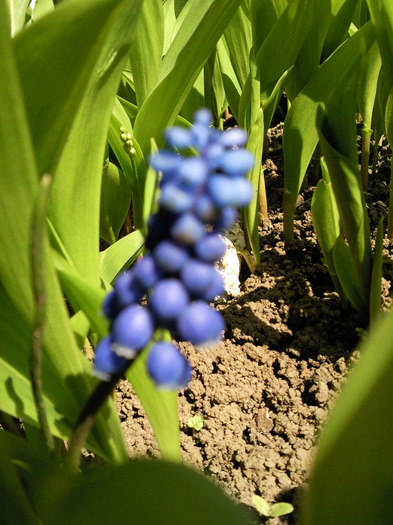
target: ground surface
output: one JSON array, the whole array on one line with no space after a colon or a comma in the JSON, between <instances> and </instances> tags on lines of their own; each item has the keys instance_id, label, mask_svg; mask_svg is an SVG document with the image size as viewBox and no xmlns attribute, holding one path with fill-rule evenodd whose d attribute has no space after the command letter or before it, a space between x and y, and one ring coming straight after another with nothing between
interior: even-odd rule
<instances>
[{"instance_id":1,"label":"ground surface","mask_svg":"<svg viewBox=\"0 0 393 525\"><path fill-rule=\"evenodd\" d=\"M226 326L225 341L215 348L198 354L190 345L182 347L194 367L194 375L188 389L179 394L182 451L184 461L208 473L230 493L246 505L252 505L252 495L260 495L269 502L288 501L297 505L305 486L320 428L326 418L328 410L358 353L356 347L362 322L355 312L344 311L321 258L321 254L312 225L310 207L313 188L308 189L299 197L295 225L295 241L291 249L285 253L282 230L282 199L283 177L281 134L280 128L271 129L265 173L269 208L269 219L260 230L261 264L252 275L243 262L241 294L217 305L224 315ZM159 455L152 430L140 404L129 385L123 382L118 391L118 405L130 455ZM385 143L380 153L377 179L372 180L367 198L372 228L376 227L378 217L387 213L390 153ZM186 424L191 415L201 415L205 419L203 428L193 434ZM384 264L383 296L388 297L391 279L391 265ZM269 523L297 523L296 512L281 521L272 519ZM385 240L385 256L390 257L390 243Z\"/></svg>"}]
</instances>

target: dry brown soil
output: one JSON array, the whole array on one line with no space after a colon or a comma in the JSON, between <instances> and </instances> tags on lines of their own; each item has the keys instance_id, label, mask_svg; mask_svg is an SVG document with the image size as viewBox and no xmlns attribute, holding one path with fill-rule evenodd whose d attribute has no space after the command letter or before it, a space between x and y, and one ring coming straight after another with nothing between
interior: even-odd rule
<instances>
[{"instance_id":1,"label":"dry brown soil","mask_svg":"<svg viewBox=\"0 0 393 525\"><path fill-rule=\"evenodd\" d=\"M313 186L303 191L298 201L295 225L295 241L289 250L284 250L281 207L283 182L281 131L280 127L270 130L265 176L269 203L269 220L260 230L261 264L252 275L243 261L241 277L242 294L216 306L223 313L226 323L225 340L216 348L198 353L190 346L182 346L195 369L189 388L179 394L182 455L185 462L207 473L243 504L251 506L253 494L260 495L269 502L288 501L298 505L305 487L320 429L330 407L358 354L356 348L363 324L356 312L344 310L334 289L320 251L312 225L310 208ZM118 390L118 406L130 455L160 455L151 427L137 398L128 384L122 383ZM379 216L387 214L388 190L390 167L390 150L385 143L379 154L378 177L370 182L370 190L367 194L371 226L374 231ZM391 263L384 265L383 293L385 305L389 303L388 295L392 278ZM191 415L201 415L204 419L203 429L193 433L186 424ZM284 519L270 519L269 523L297 523L297 510ZM385 257L391 256L390 243L385 240Z\"/></svg>"}]
</instances>

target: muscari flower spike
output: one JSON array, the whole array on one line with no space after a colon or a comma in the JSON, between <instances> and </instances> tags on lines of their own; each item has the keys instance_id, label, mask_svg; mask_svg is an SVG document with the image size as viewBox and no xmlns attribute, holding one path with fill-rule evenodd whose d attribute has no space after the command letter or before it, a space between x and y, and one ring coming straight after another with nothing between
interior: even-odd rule
<instances>
[{"instance_id":1,"label":"muscari flower spike","mask_svg":"<svg viewBox=\"0 0 393 525\"><path fill-rule=\"evenodd\" d=\"M119 276L103 304L103 312L111 321L111 333L97 345L93 371L101 380L109 380L113 375L126 368L146 345L152 342L147 361L148 373L159 388L173 389L187 387L193 370L174 342L156 340L156 334L169 329L173 338L189 342L201 347L218 340L224 328L223 317L208 304L224 292L223 279L214 266L225 254L225 245L219 234L237 220L237 209L246 206L252 198L255 191L245 176L254 166L254 156L243 147L247 141L247 133L237 127L224 132L210 127L212 116L209 110L203 109L195 113L193 126L189 129L175 126L167 129L164 136L170 149L157 151L150 160L151 165L159 174L160 194L157 212L149 218L146 248L150 252L130 269ZM196 156L190 156L190 151L196 151Z\"/></svg>"}]
</instances>

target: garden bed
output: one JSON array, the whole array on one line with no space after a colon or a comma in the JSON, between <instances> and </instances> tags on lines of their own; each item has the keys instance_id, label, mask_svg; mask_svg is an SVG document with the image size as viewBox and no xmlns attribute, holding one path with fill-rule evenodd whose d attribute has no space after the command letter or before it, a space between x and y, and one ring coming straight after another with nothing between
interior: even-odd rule
<instances>
[{"instance_id":1,"label":"garden bed","mask_svg":"<svg viewBox=\"0 0 393 525\"><path fill-rule=\"evenodd\" d=\"M254 493L260 495L269 502L286 501L297 504L308 476L319 430L333 401L358 354L356 348L364 327L356 312L343 309L324 264L312 224L310 206L313 188L308 188L299 196L295 224L295 241L289 250L284 250L281 209L283 178L281 131L279 127L269 132L269 149L265 173L269 206L269 219L260 230L261 263L252 275L243 261L241 277L241 294L216 305L226 318L225 340L217 347L198 353L190 346L182 346L194 368L193 379L187 389L179 395L182 455L184 462L208 473L242 503L251 506ZM128 383L123 382L118 389L118 406L130 456L148 455L157 456L159 452L151 427L139 402ZM372 231L376 228L378 217L387 212L390 159L390 150L385 144L380 151L377 179L370 181L370 190L367 195ZM383 283L384 306L389 304L388 296L392 277L390 264L385 264ZM193 431L186 424L192 415L203 416L204 424L200 431ZM296 523L296 513L275 522ZM391 251L389 241L385 240L385 257L389 258Z\"/></svg>"}]
</instances>

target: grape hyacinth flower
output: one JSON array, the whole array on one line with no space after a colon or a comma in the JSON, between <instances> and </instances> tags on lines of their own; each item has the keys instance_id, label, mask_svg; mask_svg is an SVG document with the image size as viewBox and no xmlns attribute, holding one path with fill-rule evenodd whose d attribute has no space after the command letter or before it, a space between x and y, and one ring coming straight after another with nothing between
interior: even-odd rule
<instances>
[{"instance_id":1,"label":"grape hyacinth flower","mask_svg":"<svg viewBox=\"0 0 393 525\"><path fill-rule=\"evenodd\" d=\"M224 328L223 317L209 303L224 292L223 278L214 265L224 256L226 246L219 234L236 222L238 208L246 206L252 199L255 190L245 176L254 166L254 156L243 147L247 141L247 134L241 129L234 129L224 132L210 127L212 116L208 110L202 109L195 114L193 126L189 129L175 126L165 130L166 141L170 149L157 152L151 159L151 166L159 173L160 193L157 212L149 218L146 248L149 252L130 269L119 276L103 304L103 312L111 320L111 333L97 345L94 372L100 379L107 380L125 369L147 344L151 343L147 361L147 371L157 387L171 389L186 387L191 377L192 368L175 343L159 339L165 329L170 331L172 338L203 346L219 339ZM198 155L190 155L193 150Z\"/></svg>"}]
</instances>

